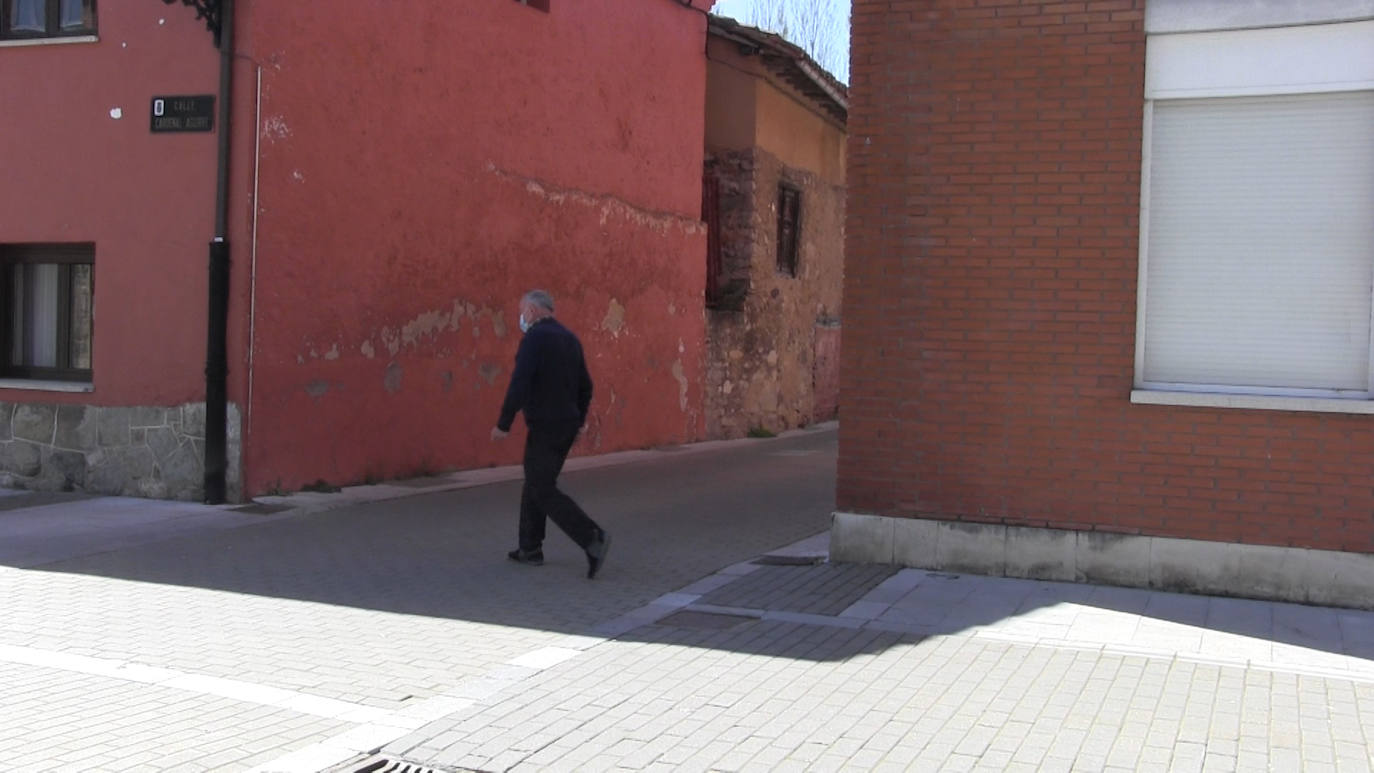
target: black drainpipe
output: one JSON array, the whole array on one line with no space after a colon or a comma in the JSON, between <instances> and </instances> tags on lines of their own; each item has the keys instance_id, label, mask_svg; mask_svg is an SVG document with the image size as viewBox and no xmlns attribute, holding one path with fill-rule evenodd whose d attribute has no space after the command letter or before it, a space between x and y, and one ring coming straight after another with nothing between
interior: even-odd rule
<instances>
[{"instance_id":1,"label":"black drainpipe","mask_svg":"<svg viewBox=\"0 0 1374 773\"><path fill-rule=\"evenodd\" d=\"M204 500L211 504L224 503L226 496L227 445L227 340L230 252L227 230L229 198L229 179L232 73L234 49L234 0L219 0L218 41L220 52L220 67L215 235L209 246L207 349L205 372L206 380L206 412L204 474Z\"/></svg>"},{"instance_id":2,"label":"black drainpipe","mask_svg":"<svg viewBox=\"0 0 1374 773\"><path fill-rule=\"evenodd\" d=\"M203 487L205 503L222 504L226 499L227 441L227 334L230 252L227 233L229 182L232 70L234 54L234 0L179 0L183 5L194 8L197 19L204 19L220 52L220 75L218 101L217 172L215 212L215 234L209 245L206 377L206 417ZM178 0L162 0L167 5L176 4Z\"/></svg>"},{"instance_id":3,"label":"black drainpipe","mask_svg":"<svg viewBox=\"0 0 1374 773\"><path fill-rule=\"evenodd\" d=\"M205 394L206 414L203 489L205 502L212 504L224 503L226 496L227 445L227 336L230 251L227 233L228 218L232 72L234 53L234 0L179 0L183 5L194 8L198 19L204 19L220 52L220 71L218 103L217 169L214 236L209 245L207 322L206 387ZM178 0L162 0L167 5L176 4Z\"/></svg>"},{"instance_id":4,"label":"black drainpipe","mask_svg":"<svg viewBox=\"0 0 1374 773\"><path fill-rule=\"evenodd\" d=\"M203 487L205 502L212 504L224 503L226 496L227 445L227 336L230 252L227 234L229 187L232 70L234 54L234 0L179 0L183 5L194 8L197 19L204 19L220 52L220 73L218 102L217 171L215 213L215 234L209 245L206 377L206 418ZM178 0L162 0L167 5L176 4Z\"/></svg>"}]
</instances>

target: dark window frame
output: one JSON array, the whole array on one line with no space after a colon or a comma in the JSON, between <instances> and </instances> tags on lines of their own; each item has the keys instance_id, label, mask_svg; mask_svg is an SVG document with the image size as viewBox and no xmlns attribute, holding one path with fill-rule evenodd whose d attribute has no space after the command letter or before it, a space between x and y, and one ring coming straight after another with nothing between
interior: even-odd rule
<instances>
[{"instance_id":1,"label":"dark window frame","mask_svg":"<svg viewBox=\"0 0 1374 773\"><path fill-rule=\"evenodd\" d=\"M783 180L778 186L777 209L777 270L781 273L794 277L798 275L802 220L802 192L800 188Z\"/></svg>"},{"instance_id":2,"label":"dark window frame","mask_svg":"<svg viewBox=\"0 0 1374 773\"><path fill-rule=\"evenodd\" d=\"M549 12L551 0L515 0L520 4L544 12Z\"/></svg>"},{"instance_id":3,"label":"dark window frame","mask_svg":"<svg viewBox=\"0 0 1374 773\"><path fill-rule=\"evenodd\" d=\"M71 368L72 267L79 265L91 266L90 284L92 327L91 336L93 353L95 280L94 265L95 247L93 243L64 243L60 244L0 244L0 309L5 310L0 315L0 378L91 383L93 378L93 368ZM58 265L57 334L57 367L39 367L12 362L13 327L11 310L15 308L14 287L14 267L20 265L54 265Z\"/></svg>"},{"instance_id":4,"label":"dark window frame","mask_svg":"<svg viewBox=\"0 0 1374 773\"><path fill-rule=\"evenodd\" d=\"M82 0L89 8L89 25L64 30L61 25L60 0L45 0L46 28L43 32L23 31L11 31L11 16L13 12L13 0L0 0L0 41L49 39L54 38L87 37L96 35L98 28L98 17L97 0Z\"/></svg>"},{"instance_id":5,"label":"dark window frame","mask_svg":"<svg viewBox=\"0 0 1374 773\"><path fill-rule=\"evenodd\" d=\"M702 219L706 226L707 234L707 268L705 301L708 307L714 307L721 302L724 291L724 270L720 231L721 227L720 180L718 176L708 172L703 178Z\"/></svg>"}]
</instances>

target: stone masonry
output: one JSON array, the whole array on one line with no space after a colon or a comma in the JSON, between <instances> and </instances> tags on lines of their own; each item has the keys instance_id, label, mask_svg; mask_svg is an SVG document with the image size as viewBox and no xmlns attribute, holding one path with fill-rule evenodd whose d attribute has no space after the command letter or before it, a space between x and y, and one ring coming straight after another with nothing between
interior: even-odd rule
<instances>
[{"instance_id":1,"label":"stone masonry","mask_svg":"<svg viewBox=\"0 0 1374 773\"><path fill-rule=\"evenodd\" d=\"M787 166L762 147L743 151L717 152L708 159L707 170L720 180L720 239L726 291L720 303L708 310L707 333L709 355L705 400L709 435L719 438L741 437L754 428L777 432L835 418L843 268L844 187L828 183L817 174ZM802 191L797 276L786 275L777 268L777 188L782 180Z\"/></svg>"},{"instance_id":2,"label":"stone masonry","mask_svg":"<svg viewBox=\"0 0 1374 773\"><path fill-rule=\"evenodd\" d=\"M164 499L197 500L203 497L205 403L191 403L169 407L113 407L0 402L0 486L46 490L82 491L95 494L137 496ZM230 404L228 414L228 492L231 502L240 499L240 420L238 407Z\"/></svg>"}]
</instances>

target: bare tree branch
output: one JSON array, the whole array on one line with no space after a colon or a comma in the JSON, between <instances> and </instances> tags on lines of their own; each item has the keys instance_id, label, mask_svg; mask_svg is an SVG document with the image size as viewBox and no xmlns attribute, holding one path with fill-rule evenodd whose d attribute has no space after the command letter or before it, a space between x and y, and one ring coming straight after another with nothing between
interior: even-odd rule
<instances>
[{"instance_id":1,"label":"bare tree branch","mask_svg":"<svg viewBox=\"0 0 1374 773\"><path fill-rule=\"evenodd\" d=\"M848 51L850 0L756 0L738 21L777 34L805 50L813 59L838 79L847 83L849 70Z\"/></svg>"}]
</instances>

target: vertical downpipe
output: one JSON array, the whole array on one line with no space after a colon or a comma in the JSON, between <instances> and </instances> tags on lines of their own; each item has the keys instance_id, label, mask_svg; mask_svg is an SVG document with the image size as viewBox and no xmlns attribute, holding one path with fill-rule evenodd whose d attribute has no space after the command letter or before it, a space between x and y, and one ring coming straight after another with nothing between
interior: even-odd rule
<instances>
[{"instance_id":1,"label":"vertical downpipe","mask_svg":"<svg viewBox=\"0 0 1374 773\"><path fill-rule=\"evenodd\" d=\"M215 235L209 246L209 258L206 375L206 435L203 484L205 501L210 504L224 503L226 496L227 446L227 336L230 252L227 231L229 196L229 170L231 127L231 99L235 17L233 0L220 0L220 67Z\"/></svg>"}]
</instances>

